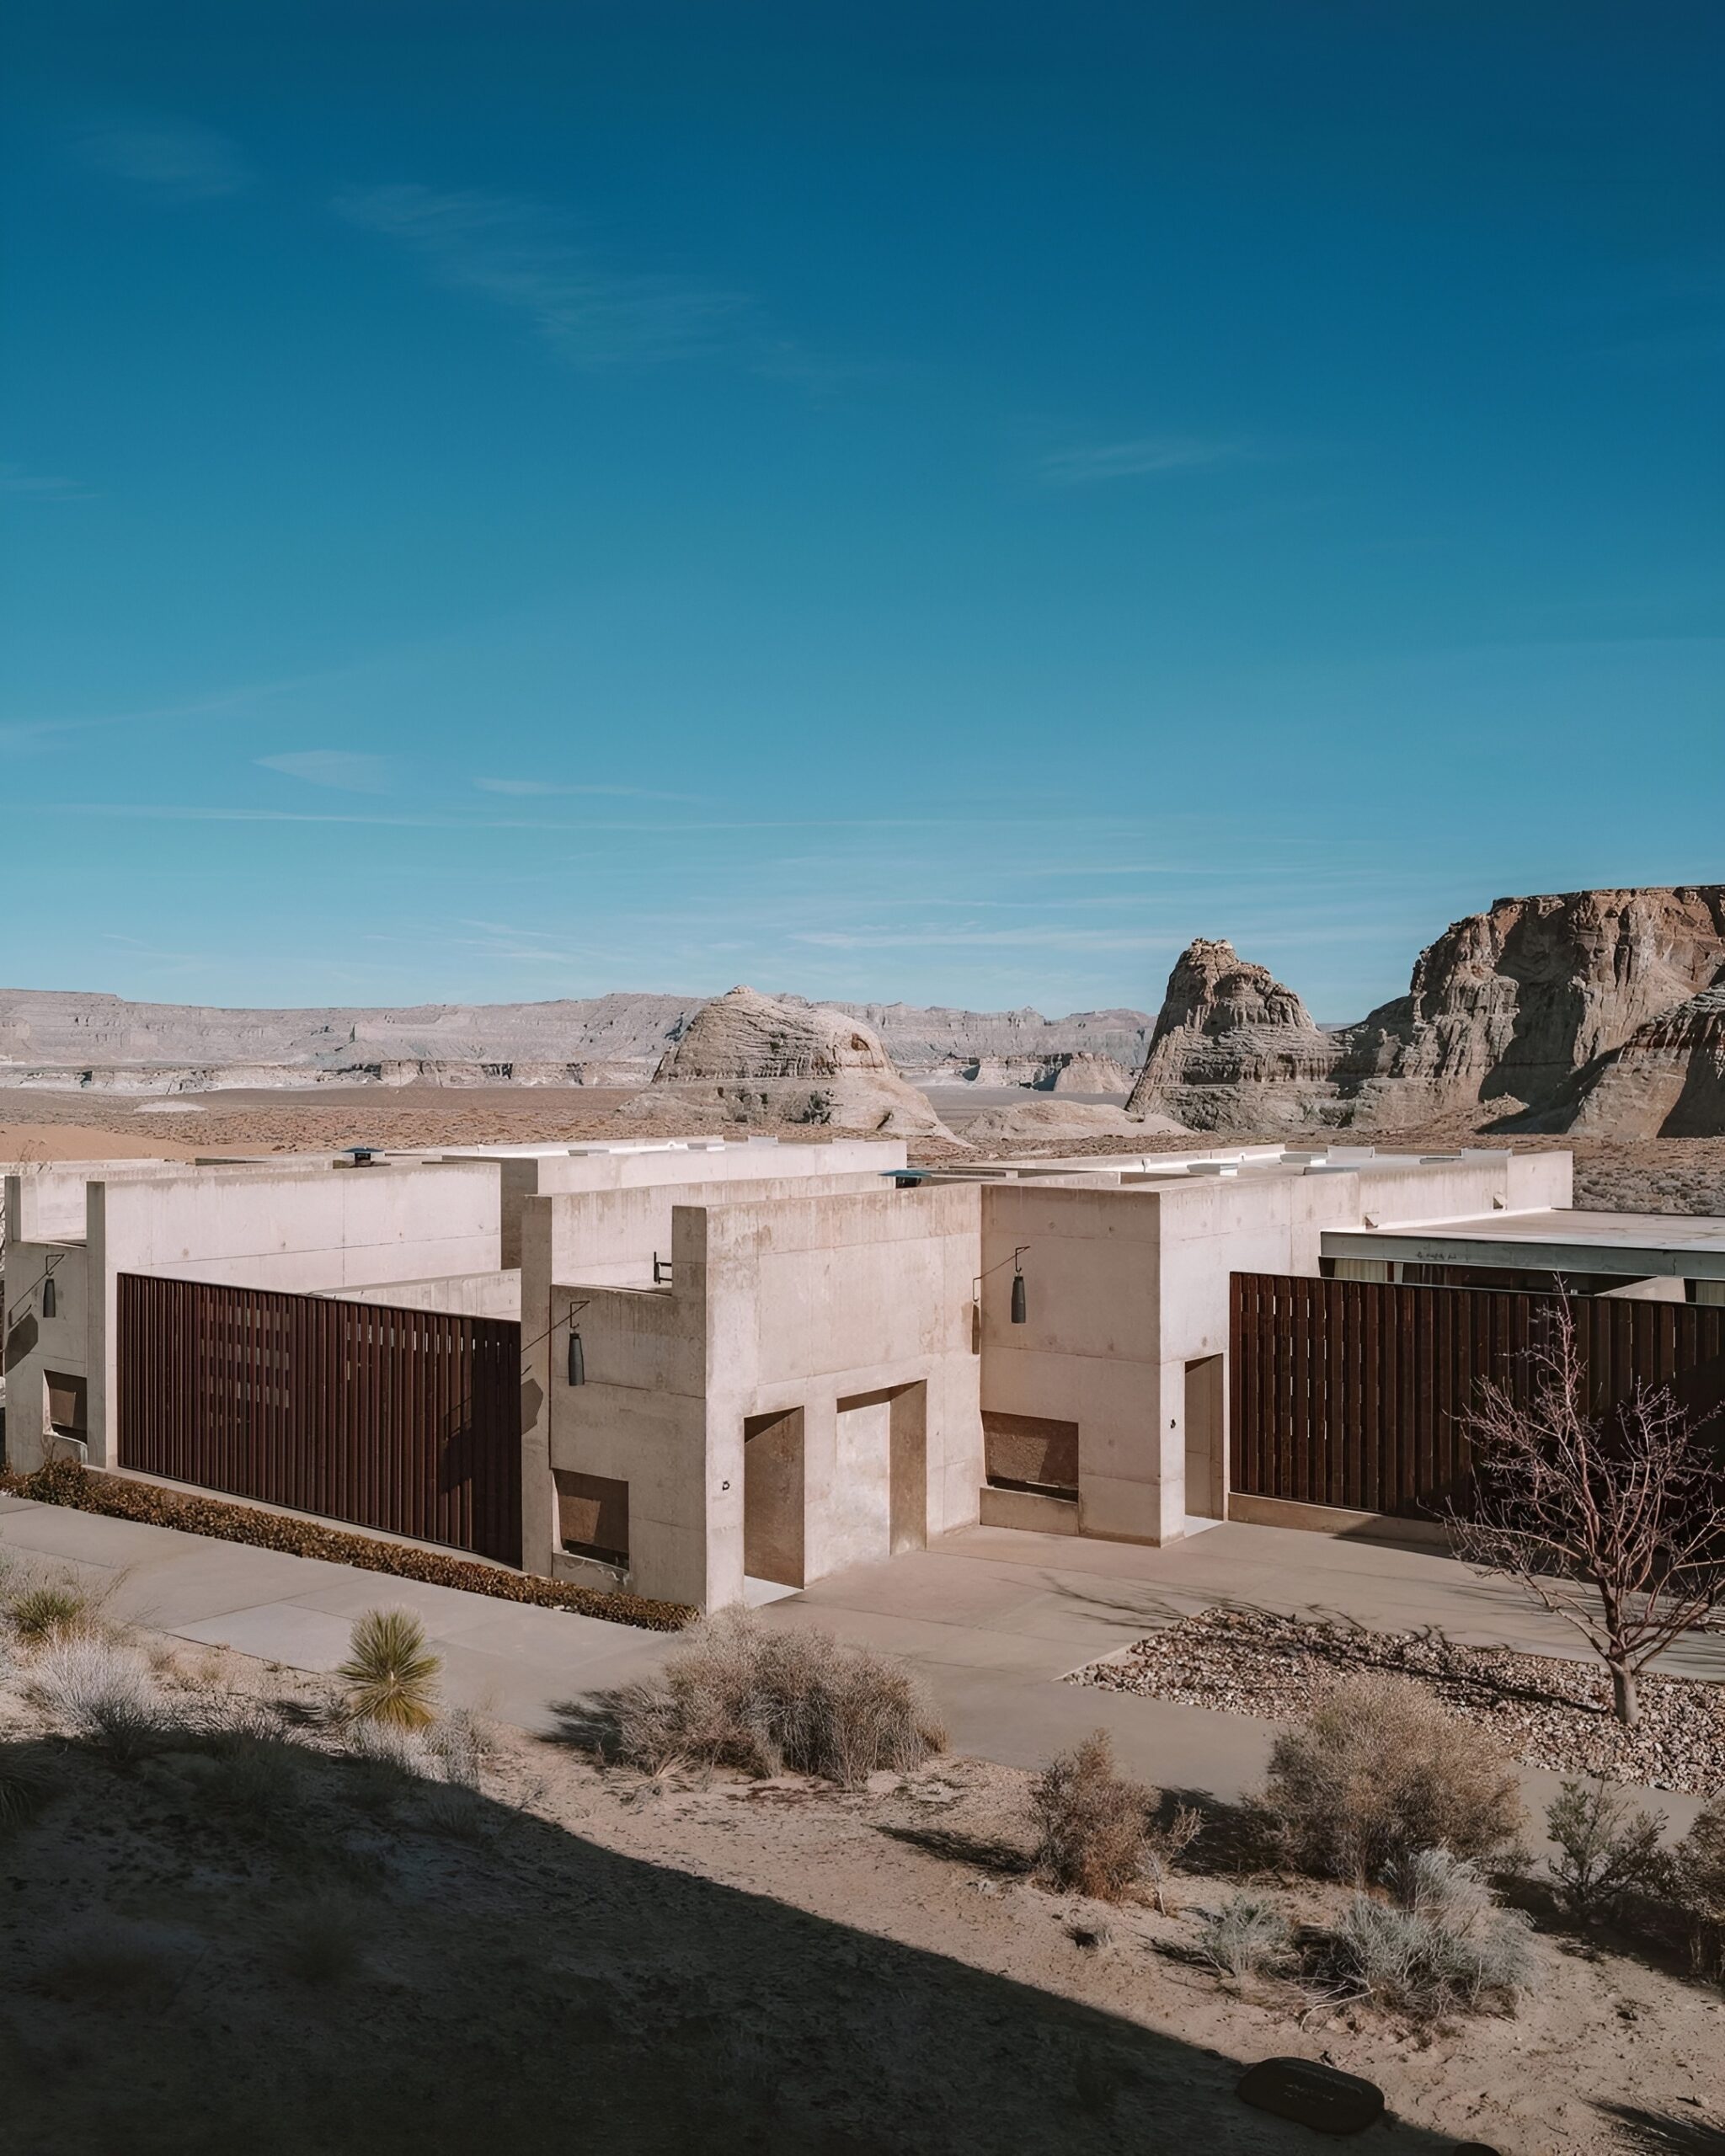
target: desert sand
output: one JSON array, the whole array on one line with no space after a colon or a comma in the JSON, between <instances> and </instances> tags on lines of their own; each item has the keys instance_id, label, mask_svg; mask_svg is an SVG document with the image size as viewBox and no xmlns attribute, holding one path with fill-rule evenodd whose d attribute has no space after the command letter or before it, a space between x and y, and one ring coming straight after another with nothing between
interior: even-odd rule
<instances>
[{"instance_id":1,"label":"desert sand","mask_svg":"<svg viewBox=\"0 0 1725 2156\"><path fill-rule=\"evenodd\" d=\"M1320 2057L1384 2086L1409 2156L1479 2138L1511 2156L1714 2147L1721 1998L1650 1961L1542 1938L1540 1990L1515 2018L1484 2017L1421 2033L1372 2012L1301 2018L1302 2001L1269 1991L1236 1997L1193 1961L1197 1912L1231 1887L1223 1854L1177 1881L1167 1914L1146 1901L1114 1908L1045 1892L1025 1876L1027 1777L975 1759L946 1758L850 1795L801 1779L639 1778L558 1742L493 1727L477 1798L346 1762L322 1721L323 1681L156 1641L158 1667L190 1702L255 1700L293 1745L291 1796L182 1749L120 1769L81 1744L51 1748L58 1795L0 1855L0 2070L19 2151L105 2156L112 2149L291 2156L362 2146L374 2156L603 2148L782 2156L1059 2156L1059 2152L1296 2152L1311 2137L1235 2100L1242 2064L1276 2053ZM29 1710L8 1709L7 1748L40 1743ZM1272 1886L1297 1915L1331 1890Z\"/></svg>"}]
</instances>

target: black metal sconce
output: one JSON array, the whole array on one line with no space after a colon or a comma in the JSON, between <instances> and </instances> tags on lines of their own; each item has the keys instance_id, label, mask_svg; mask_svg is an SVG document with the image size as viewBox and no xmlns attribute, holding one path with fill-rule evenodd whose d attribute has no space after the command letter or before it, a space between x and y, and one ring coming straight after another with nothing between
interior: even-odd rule
<instances>
[{"instance_id":1,"label":"black metal sconce","mask_svg":"<svg viewBox=\"0 0 1725 2156\"><path fill-rule=\"evenodd\" d=\"M1015 1326L1027 1323L1027 1288L1021 1265L1022 1257L1031 1246L1026 1245L1015 1247L1010 1261L1003 1259L973 1279L971 1310L972 1353L980 1353L982 1328L981 1309L981 1292L983 1282L1010 1262L1013 1267L1009 1309L1010 1322Z\"/></svg>"},{"instance_id":2,"label":"black metal sconce","mask_svg":"<svg viewBox=\"0 0 1725 2156\"><path fill-rule=\"evenodd\" d=\"M572 1325L569 1337L567 1369L568 1382L571 1386L582 1385L586 1382L584 1346L579 1332Z\"/></svg>"},{"instance_id":3,"label":"black metal sconce","mask_svg":"<svg viewBox=\"0 0 1725 2156\"><path fill-rule=\"evenodd\" d=\"M42 1285L41 1312L44 1319L55 1317L57 1309L57 1289L51 1273L45 1276Z\"/></svg>"}]
</instances>

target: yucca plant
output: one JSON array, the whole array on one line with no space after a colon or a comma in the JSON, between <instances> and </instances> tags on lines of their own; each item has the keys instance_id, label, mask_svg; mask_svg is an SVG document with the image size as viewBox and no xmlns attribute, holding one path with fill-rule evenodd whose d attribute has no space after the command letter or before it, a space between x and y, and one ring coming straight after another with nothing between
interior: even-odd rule
<instances>
[{"instance_id":1,"label":"yucca plant","mask_svg":"<svg viewBox=\"0 0 1725 2156\"><path fill-rule=\"evenodd\" d=\"M419 1619L409 1611L377 1609L363 1613L352 1627L350 1656L336 1673L344 1689L345 1710L349 1718L398 1729L419 1729L433 1723L436 1715L436 1680L441 1668L441 1659L428 1652L425 1628Z\"/></svg>"}]
</instances>

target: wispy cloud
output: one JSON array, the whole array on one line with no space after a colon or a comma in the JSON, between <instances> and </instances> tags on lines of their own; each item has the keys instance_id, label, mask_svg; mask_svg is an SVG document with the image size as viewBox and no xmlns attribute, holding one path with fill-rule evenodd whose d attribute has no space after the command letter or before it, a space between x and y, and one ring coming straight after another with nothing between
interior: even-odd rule
<instances>
[{"instance_id":1,"label":"wispy cloud","mask_svg":"<svg viewBox=\"0 0 1725 2156\"><path fill-rule=\"evenodd\" d=\"M238 715L261 699L286 692L322 677L310 675L279 681L246 685L183 703L148 707L80 718L18 719L0 722L0 750L30 751L61 735L114 727L160 726Z\"/></svg>"},{"instance_id":2,"label":"wispy cloud","mask_svg":"<svg viewBox=\"0 0 1725 2156\"><path fill-rule=\"evenodd\" d=\"M478 778L473 783L484 792L513 797L588 796L639 798L676 802L695 801L702 797L628 785L597 783L563 783L533 779Z\"/></svg>"},{"instance_id":3,"label":"wispy cloud","mask_svg":"<svg viewBox=\"0 0 1725 2156\"><path fill-rule=\"evenodd\" d=\"M336 213L355 226L404 245L440 285L475 295L521 316L567 360L589 366L662 360L714 349L734 338L747 304L741 296L676 274L622 272L570 238L554 214L534 202L488 190L441 192L414 184L344 190L332 202Z\"/></svg>"},{"instance_id":4,"label":"wispy cloud","mask_svg":"<svg viewBox=\"0 0 1725 2156\"><path fill-rule=\"evenodd\" d=\"M280 754L254 760L263 767L317 786L353 792L377 793L387 791L387 773L385 760L377 755L334 750L317 750Z\"/></svg>"},{"instance_id":5,"label":"wispy cloud","mask_svg":"<svg viewBox=\"0 0 1725 2156\"><path fill-rule=\"evenodd\" d=\"M1151 476L1236 462L1247 453L1245 445L1232 441L1178 436L1158 436L1098 445L1076 446L1043 456L1037 468L1044 483L1059 486L1087 484L1129 478Z\"/></svg>"},{"instance_id":6,"label":"wispy cloud","mask_svg":"<svg viewBox=\"0 0 1725 2156\"><path fill-rule=\"evenodd\" d=\"M0 463L0 496L44 501L80 501L93 499L93 491L77 480L61 476L33 475L14 463Z\"/></svg>"},{"instance_id":7,"label":"wispy cloud","mask_svg":"<svg viewBox=\"0 0 1725 2156\"><path fill-rule=\"evenodd\" d=\"M1181 947L1182 939L1175 936L1127 932L1111 930L939 927L921 930L866 929L855 931L817 931L796 933L790 940L798 943L836 949L877 949L999 947L1075 950L1130 951L1175 950Z\"/></svg>"},{"instance_id":8,"label":"wispy cloud","mask_svg":"<svg viewBox=\"0 0 1725 2156\"><path fill-rule=\"evenodd\" d=\"M161 119L88 129L75 139L77 154L90 167L131 184L165 204L185 204L234 195L251 184L253 174L234 145L222 135L193 123Z\"/></svg>"}]
</instances>

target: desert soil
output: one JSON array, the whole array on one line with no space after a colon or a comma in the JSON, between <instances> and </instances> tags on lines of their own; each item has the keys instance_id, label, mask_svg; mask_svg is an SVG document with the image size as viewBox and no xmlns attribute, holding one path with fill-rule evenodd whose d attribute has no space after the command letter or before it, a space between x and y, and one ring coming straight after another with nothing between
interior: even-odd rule
<instances>
[{"instance_id":1,"label":"desert soil","mask_svg":"<svg viewBox=\"0 0 1725 2156\"><path fill-rule=\"evenodd\" d=\"M1422 2033L1368 2014L1301 2020L1300 1999L1230 1993L1190 1959L1198 1912L1234 1883L1217 1875L1177 1881L1171 1915L1144 1904L1114 1910L1046 1892L1027 1878L1026 1777L960 1758L852 1795L796 1779L644 1781L563 1744L497 1730L478 1800L444 1817L433 1790L344 1761L320 1724L321 1684L223 1652L191 1657L157 1642L167 1682L189 1700L259 1699L296 1741L294 1803L273 1826L207 1800L209 1760L179 1750L122 1771L78 1745L48 1743L59 1795L0 1847L0 2066L9 2148L24 2156L105 2156L114 2149L254 2156L435 2156L483 2148L531 2153L589 2148L788 2156L968 2156L968 2152L1283 2152L1314 2147L1308 2132L1241 2106L1231 2094L1242 2063L1278 2053L1323 2057L1384 2085L1398 2122L1361 2143L1434 2153L1471 2138L1515 2156L1717 2148L1725 1999L1668 1970L1594 1945L1541 1939L1542 1987L1520 2013ZM295 1973L293 1945L334 1915L359 1959L345 1972ZM13 1700L0 1741L42 1749L40 1723ZM1273 1887L1295 1917L1316 1914L1327 1889Z\"/></svg>"},{"instance_id":2,"label":"desert soil","mask_svg":"<svg viewBox=\"0 0 1725 2156\"><path fill-rule=\"evenodd\" d=\"M212 1093L165 1103L100 1095L16 1091L0 1102L0 1157L35 1159L147 1155L183 1160L219 1151L328 1150L357 1144L407 1148L442 1145L592 1141L634 1134L614 1119L631 1092L596 1088L409 1086ZM1339 1142L1373 1143L1381 1150L1444 1150L1466 1145L1495 1145L1522 1150L1566 1148L1576 1155L1576 1205L1606 1210L1725 1214L1725 1138L1628 1141L1494 1131L1477 1118L1453 1117L1402 1130L1327 1134ZM1143 1138L1000 1141L986 1150L1001 1158L1118 1153L1124 1144L1146 1153L1184 1151L1210 1144L1322 1142L1326 1134L1268 1131L1250 1136L1146 1134ZM969 1103L959 1088L942 1087L929 1095L960 1139L966 1111L998 1103L998 1089ZM677 1123L689 1135L737 1134L740 1127L710 1110L689 1110ZM964 1157L968 1149L933 1138L911 1140L911 1158L930 1164ZM831 1133L804 1126L781 1127L783 1139L817 1142ZM1020 1088L1012 1097L1022 1102L1047 1097Z\"/></svg>"}]
</instances>

